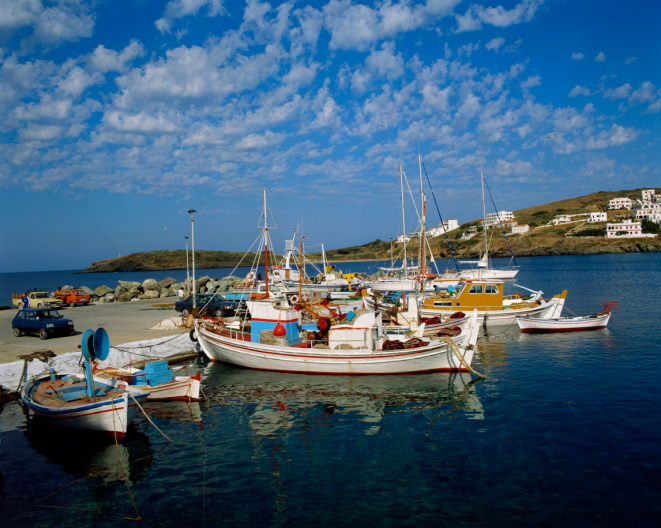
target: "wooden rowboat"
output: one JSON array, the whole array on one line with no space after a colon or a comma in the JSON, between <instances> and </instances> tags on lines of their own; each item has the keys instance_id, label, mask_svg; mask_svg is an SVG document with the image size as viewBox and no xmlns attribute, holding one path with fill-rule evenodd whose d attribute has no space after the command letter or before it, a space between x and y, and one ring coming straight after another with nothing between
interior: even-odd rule
<instances>
[{"instance_id":1,"label":"wooden rowboat","mask_svg":"<svg viewBox=\"0 0 661 528\"><path fill-rule=\"evenodd\" d=\"M104 360L109 351L109 342L107 334L102 327L95 332L88 330L83 334L81 347L85 365L85 373L57 373L53 370L29 380L24 380L20 395L21 401L37 418L54 425L79 430L109 432L118 440L124 439L130 424L136 416L140 406L140 402L145 400L149 393L138 388L126 385L121 387L95 380L92 374L92 363L95 359Z\"/></svg>"}]
</instances>

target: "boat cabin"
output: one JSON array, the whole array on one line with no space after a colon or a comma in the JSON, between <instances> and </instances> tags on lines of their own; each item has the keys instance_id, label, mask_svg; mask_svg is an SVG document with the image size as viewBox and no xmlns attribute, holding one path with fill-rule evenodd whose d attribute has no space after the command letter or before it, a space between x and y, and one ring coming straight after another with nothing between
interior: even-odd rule
<instances>
[{"instance_id":1,"label":"boat cabin","mask_svg":"<svg viewBox=\"0 0 661 528\"><path fill-rule=\"evenodd\" d=\"M482 311L503 310L503 281L470 280L461 282L454 288L450 287L445 291L431 295L425 298L423 304L423 309L429 310L448 311L469 311L475 309Z\"/></svg>"}]
</instances>

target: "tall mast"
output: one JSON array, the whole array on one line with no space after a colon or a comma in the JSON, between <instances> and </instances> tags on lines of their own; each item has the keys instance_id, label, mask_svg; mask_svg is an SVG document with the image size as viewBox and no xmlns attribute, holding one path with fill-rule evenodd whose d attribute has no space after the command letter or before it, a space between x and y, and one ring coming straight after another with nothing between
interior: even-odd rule
<instances>
[{"instance_id":1,"label":"tall mast","mask_svg":"<svg viewBox=\"0 0 661 528\"><path fill-rule=\"evenodd\" d=\"M408 274L407 251L406 253L407 246L406 239L405 216L404 201L403 178L403 170L400 164L400 181L401 203L402 218L403 238L403 267L405 274Z\"/></svg>"},{"instance_id":2,"label":"tall mast","mask_svg":"<svg viewBox=\"0 0 661 528\"><path fill-rule=\"evenodd\" d=\"M421 208L421 213L422 211L420 227L420 254L419 271L420 275L426 274L425 240L425 224L426 220L425 201L425 197L423 192L423 188L421 164L421 155L418 153L420 186Z\"/></svg>"},{"instance_id":3,"label":"tall mast","mask_svg":"<svg viewBox=\"0 0 661 528\"><path fill-rule=\"evenodd\" d=\"M483 171L481 171L481 188L482 192L483 212L483 221L484 243L484 253L486 257L487 261L487 268L488 266L488 241L486 221L486 212L485 203L484 188L484 184Z\"/></svg>"},{"instance_id":4,"label":"tall mast","mask_svg":"<svg viewBox=\"0 0 661 528\"><path fill-rule=\"evenodd\" d=\"M268 298L269 291L268 262L268 230L267 219L266 196L266 191L265 187L263 191L264 223L264 228L263 226L264 234L265 258L265 289L266 297Z\"/></svg>"},{"instance_id":5,"label":"tall mast","mask_svg":"<svg viewBox=\"0 0 661 528\"><path fill-rule=\"evenodd\" d=\"M304 262L303 243L303 236L301 236L300 239L300 253L301 259L299 267L299 299L302 299L302 291L303 271L305 268Z\"/></svg>"}]
</instances>

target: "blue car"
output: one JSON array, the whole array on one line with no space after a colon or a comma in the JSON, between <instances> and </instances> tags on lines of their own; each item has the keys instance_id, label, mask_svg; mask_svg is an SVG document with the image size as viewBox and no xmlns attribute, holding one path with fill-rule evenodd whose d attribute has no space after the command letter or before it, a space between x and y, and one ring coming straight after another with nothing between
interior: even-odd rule
<instances>
[{"instance_id":1,"label":"blue car","mask_svg":"<svg viewBox=\"0 0 661 528\"><path fill-rule=\"evenodd\" d=\"M226 317L233 316L240 304L240 301L228 300L220 294L204 294L196 294L196 307L205 314L217 317ZM183 316L187 316L192 311L193 305L193 296L191 295L185 299L175 302L175 310L182 313Z\"/></svg>"},{"instance_id":2,"label":"blue car","mask_svg":"<svg viewBox=\"0 0 661 528\"><path fill-rule=\"evenodd\" d=\"M50 308L29 308L19 310L12 321L12 326L15 336L19 337L24 334L38 334L41 339L46 339L55 334L66 335L72 335L74 332L74 323L69 319L62 317L57 310Z\"/></svg>"}]
</instances>

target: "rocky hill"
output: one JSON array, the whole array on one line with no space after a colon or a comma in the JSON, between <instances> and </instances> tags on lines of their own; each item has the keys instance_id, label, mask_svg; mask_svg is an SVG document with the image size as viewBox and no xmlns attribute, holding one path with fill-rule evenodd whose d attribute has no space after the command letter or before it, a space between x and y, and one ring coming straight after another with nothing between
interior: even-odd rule
<instances>
[{"instance_id":1,"label":"rocky hill","mask_svg":"<svg viewBox=\"0 0 661 528\"><path fill-rule=\"evenodd\" d=\"M489 230L490 255L496 257L510 257L508 242L516 256L530 256L661 251L661 238L605 239L605 224L578 222L555 226L548 224L555 215L606 211L609 200L616 197L640 198L640 189L609 192L600 192L514 211L518 224L529 224L532 230L527 233L514 235L508 233L506 238L500 229ZM144 271L186 269L186 252L182 250L142 252L108 259L92 263L84 272ZM451 256L450 247L457 258L478 258L483 251L484 239L482 232L468 240L460 240L461 236L472 226L481 225L481 218L462 225L458 230L449 233L449 243L444 235L428 240L435 258L447 258ZM329 261L387 260L391 258L391 242L378 240L361 245L325 251ZM200 269L234 267L243 259L244 264L252 262L254 255L237 252L195 250L196 268ZM417 241L413 240L407 246L408 255L414 256L418 248ZM626 216L626 212L608 212L610 222ZM322 258L319 253L305 254L308 260L319 262ZM401 243L393 251L400 251Z\"/></svg>"}]
</instances>

